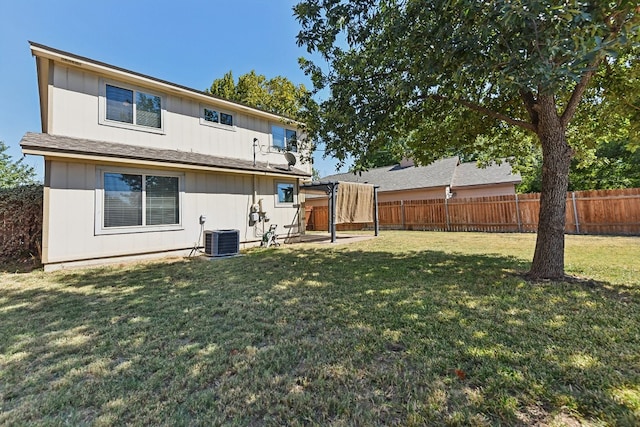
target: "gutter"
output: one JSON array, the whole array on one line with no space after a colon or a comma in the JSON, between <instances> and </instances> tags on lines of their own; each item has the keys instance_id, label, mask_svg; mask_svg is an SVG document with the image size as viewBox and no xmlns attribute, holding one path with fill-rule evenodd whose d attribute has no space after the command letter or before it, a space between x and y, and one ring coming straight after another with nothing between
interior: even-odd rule
<instances>
[{"instance_id":1,"label":"gutter","mask_svg":"<svg viewBox=\"0 0 640 427\"><path fill-rule=\"evenodd\" d=\"M226 168L213 166L196 165L185 163L170 162L119 157L113 157L75 153L58 152L22 147L23 154L44 156L48 160L57 160L61 161L78 160L100 163L143 165L153 168L191 170L196 170L258 176L283 177L302 179L309 178L305 175L298 175L283 173Z\"/></svg>"}]
</instances>

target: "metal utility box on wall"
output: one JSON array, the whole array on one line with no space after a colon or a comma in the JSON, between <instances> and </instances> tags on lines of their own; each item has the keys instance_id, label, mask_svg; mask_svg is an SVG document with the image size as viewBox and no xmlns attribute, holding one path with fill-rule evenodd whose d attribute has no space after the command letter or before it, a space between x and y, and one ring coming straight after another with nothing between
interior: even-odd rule
<instances>
[{"instance_id":1,"label":"metal utility box on wall","mask_svg":"<svg viewBox=\"0 0 640 427\"><path fill-rule=\"evenodd\" d=\"M204 247L206 255L215 257L235 255L239 253L239 230L233 229L226 230L204 230Z\"/></svg>"}]
</instances>

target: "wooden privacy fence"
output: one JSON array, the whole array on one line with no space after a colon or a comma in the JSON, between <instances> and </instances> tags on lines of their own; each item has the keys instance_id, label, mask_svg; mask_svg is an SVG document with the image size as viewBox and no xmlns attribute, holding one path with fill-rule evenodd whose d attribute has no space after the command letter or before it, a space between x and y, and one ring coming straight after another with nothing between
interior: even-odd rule
<instances>
[{"instance_id":1,"label":"wooden privacy fence","mask_svg":"<svg viewBox=\"0 0 640 427\"><path fill-rule=\"evenodd\" d=\"M378 203L380 228L413 230L456 231L512 232L533 232L537 231L540 200L540 193L462 199L439 199L384 202ZM581 234L640 235L640 188L630 189L578 191L567 193L566 226L566 233ZM326 206L307 208L307 230L328 231L328 211ZM372 224L361 224L340 224L336 227L341 231L371 228Z\"/></svg>"}]
</instances>

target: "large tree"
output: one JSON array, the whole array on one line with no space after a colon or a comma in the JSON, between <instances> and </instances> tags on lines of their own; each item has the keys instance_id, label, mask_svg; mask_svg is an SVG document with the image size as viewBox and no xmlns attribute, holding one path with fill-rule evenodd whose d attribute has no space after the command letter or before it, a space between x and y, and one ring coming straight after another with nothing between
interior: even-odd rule
<instances>
[{"instance_id":1,"label":"large tree","mask_svg":"<svg viewBox=\"0 0 640 427\"><path fill-rule=\"evenodd\" d=\"M297 121L302 130L308 134L316 131L318 124L318 105L312 97L312 93L302 84L296 85L287 78L282 76L269 78L252 70L251 72L241 75L236 82L231 71L227 72L222 78L215 79L206 92L215 96L240 103L285 117L284 122ZM305 149L308 147L299 147L303 161L312 161L312 149ZM307 137L299 140L297 144L311 144L311 139Z\"/></svg>"},{"instance_id":2,"label":"large tree","mask_svg":"<svg viewBox=\"0 0 640 427\"><path fill-rule=\"evenodd\" d=\"M236 84L231 70L221 78L215 79L207 92L213 95L260 109L292 119L303 121L309 120L309 110L315 111L315 104L311 96L311 92L302 84L296 85L287 78L282 76L270 78L252 71L240 76Z\"/></svg>"},{"instance_id":3,"label":"large tree","mask_svg":"<svg viewBox=\"0 0 640 427\"><path fill-rule=\"evenodd\" d=\"M534 279L560 279L564 277L564 236L566 195L570 163L579 145L570 144L574 118L583 98L588 96L595 106L611 94L606 89L615 75L625 75L636 60L640 9L636 1L582 1L370 0L303 0L294 7L294 14L301 25L297 43L321 55L318 62L301 59L301 65L312 78L316 89L329 88L329 98L322 102L318 136L326 145L327 151L340 159L353 156L357 162L398 139L404 139L415 158L426 163L452 150L472 153L487 147L494 155L510 155L519 143L513 136L523 132L533 135L543 154L541 207L536 247L529 276ZM500 142L499 147L485 145Z\"/></svg>"},{"instance_id":4,"label":"large tree","mask_svg":"<svg viewBox=\"0 0 640 427\"><path fill-rule=\"evenodd\" d=\"M629 149L629 143L625 140L614 139L601 141L595 148L586 149L573 159L570 167L568 191L630 188L640 187L640 150ZM518 187L518 192L541 192L542 160L542 153L538 150L527 158L522 158L522 164L517 166L522 176L522 182Z\"/></svg>"}]
</instances>

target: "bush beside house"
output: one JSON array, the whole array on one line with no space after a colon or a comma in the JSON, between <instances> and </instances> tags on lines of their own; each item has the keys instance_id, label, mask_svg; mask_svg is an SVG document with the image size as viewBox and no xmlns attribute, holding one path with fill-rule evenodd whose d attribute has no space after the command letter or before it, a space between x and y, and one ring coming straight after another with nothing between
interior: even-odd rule
<instances>
[{"instance_id":1,"label":"bush beside house","mask_svg":"<svg viewBox=\"0 0 640 427\"><path fill-rule=\"evenodd\" d=\"M17 260L30 257L40 259L42 243L43 193L43 186L35 184L6 188L0 188L0 260Z\"/></svg>"}]
</instances>

